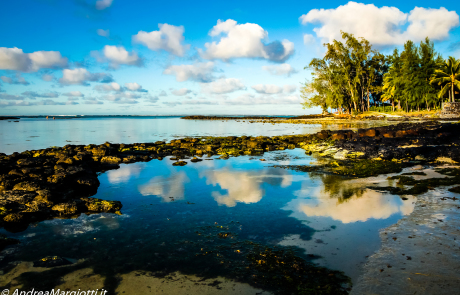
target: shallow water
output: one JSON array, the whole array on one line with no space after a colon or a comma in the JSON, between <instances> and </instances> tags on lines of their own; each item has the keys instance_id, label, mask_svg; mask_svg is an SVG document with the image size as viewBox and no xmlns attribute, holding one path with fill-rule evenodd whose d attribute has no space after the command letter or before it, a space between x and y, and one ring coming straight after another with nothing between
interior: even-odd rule
<instances>
[{"instance_id":1,"label":"shallow water","mask_svg":"<svg viewBox=\"0 0 460 295\"><path fill-rule=\"evenodd\" d=\"M380 247L379 229L389 226L414 209L415 197L404 201L400 197L365 189L369 182L350 180L336 176L292 171L273 167L273 165L304 164L314 163L315 159L305 155L302 149L266 153L262 162L259 157L245 156L223 160L214 158L176 168L169 159L124 165L119 170L112 170L100 175L101 184L95 198L122 201L122 215L104 214L82 215L74 219L55 219L38 223L19 233L8 233L2 228L0 232L21 240L21 245L6 255L0 265L4 266L11 261L34 261L50 255L62 256L81 263L70 267L23 274L17 281L29 287L38 284L48 287L57 286L62 275L84 267L89 268L107 285L123 284L122 276L128 281L132 272L172 273L179 272L186 275L236 277L232 263L245 256L245 246L248 241L263 245L293 246L295 251L307 260L312 260L312 255L319 255L312 261L329 268L343 271L355 281L366 258ZM229 234L226 238L219 237L219 233Z\"/></svg>"},{"instance_id":2,"label":"shallow water","mask_svg":"<svg viewBox=\"0 0 460 295\"><path fill-rule=\"evenodd\" d=\"M318 124L283 124L251 123L247 120L212 121L190 120L184 120L177 117L86 117L75 119L66 119L22 118L18 120L0 120L0 152L8 154L34 149L41 149L53 146L63 146L67 144L81 145L94 144L100 144L106 142L130 144L128 143L152 142L177 138L201 136L270 136L296 134L309 134L319 132L322 128L333 129L352 129L383 125L388 124L383 121L371 121L358 124L333 124L325 126Z\"/></svg>"}]
</instances>

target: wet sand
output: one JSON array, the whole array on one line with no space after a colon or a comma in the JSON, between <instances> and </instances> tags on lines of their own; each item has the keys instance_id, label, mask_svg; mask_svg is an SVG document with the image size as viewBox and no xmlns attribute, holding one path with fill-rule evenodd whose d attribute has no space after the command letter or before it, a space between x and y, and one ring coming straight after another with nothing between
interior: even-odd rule
<instances>
[{"instance_id":1,"label":"wet sand","mask_svg":"<svg viewBox=\"0 0 460 295\"><path fill-rule=\"evenodd\" d=\"M457 194L448 192L446 188L439 188L418 196L414 210L410 215L406 216L393 225L381 230L380 235L382 242L382 247L374 255L370 256L363 269L363 273L349 294L458 294L460 287L460 204Z\"/></svg>"}]
</instances>

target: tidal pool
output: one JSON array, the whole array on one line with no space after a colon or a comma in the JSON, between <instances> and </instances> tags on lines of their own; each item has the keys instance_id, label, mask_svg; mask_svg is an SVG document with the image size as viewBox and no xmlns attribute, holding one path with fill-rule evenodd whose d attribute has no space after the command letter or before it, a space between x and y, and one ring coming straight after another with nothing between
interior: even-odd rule
<instances>
[{"instance_id":1,"label":"tidal pool","mask_svg":"<svg viewBox=\"0 0 460 295\"><path fill-rule=\"evenodd\" d=\"M40 222L19 233L9 233L1 228L0 233L20 240L21 244L1 253L0 267L4 271L0 284L12 288L19 285L24 288L49 289L66 284L84 289L90 285L122 292L136 281L140 284L160 285L164 290L176 290L179 284L197 293L211 292L196 288L204 284L212 288L222 288L231 293L237 289L242 294L265 290L263 283L241 286L240 283L250 283L244 275L245 259L254 247L276 247L289 250L306 260L331 269L342 271L355 282L367 257L380 247L379 230L397 222L404 215L411 214L416 198L410 197L404 200L397 196L366 189L370 183L388 183L386 176L357 180L317 173L308 173L272 167L276 165L291 165L313 164L317 161L299 149L265 153L264 158L245 156L223 160L213 157L181 167L172 166L169 159L123 165L119 169L108 171L99 176L101 183L95 198L122 201L122 215L108 214L82 215L73 219L57 219ZM76 264L55 268L34 268L31 263L46 256L59 256L67 258ZM225 283L222 278L232 280Z\"/></svg>"}]
</instances>

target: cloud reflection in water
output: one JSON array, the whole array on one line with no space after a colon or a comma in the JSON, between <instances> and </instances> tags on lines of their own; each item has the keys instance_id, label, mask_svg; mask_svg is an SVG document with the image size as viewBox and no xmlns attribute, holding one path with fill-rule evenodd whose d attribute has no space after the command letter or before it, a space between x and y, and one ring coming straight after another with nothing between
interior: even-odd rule
<instances>
[{"instance_id":1,"label":"cloud reflection in water","mask_svg":"<svg viewBox=\"0 0 460 295\"><path fill-rule=\"evenodd\" d=\"M413 211L416 199L414 196L406 196L408 200L403 200L398 196L379 192L366 188L368 182L354 182L351 180L342 180L336 176L326 175L321 175L320 177L322 184L317 186L305 188L294 193L299 197L291 202L284 208L288 210L293 210L293 216L299 219L303 219L307 216L312 217L329 217L344 223L361 222L370 219L385 219L396 213L407 215Z\"/></svg>"},{"instance_id":2,"label":"cloud reflection in water","mask_svg":"<svg viewBox=\"0 0 460 295\"><path fill-rule=\"evenodd\" d=\"M214 191L211 193L213 197L219 205L224 205L228 207L234 207L239 202L247 204L260 202L264 194L264 190L261 187L262 183L267 183L274 186L286 187L291 185L292 181L292 175L288 175L284 170L271 168L263 171L267 173L262 174L258 171L244 171L232 170L227 167L227 168L220 170L207 171L201 175L206 178L206 184L215 186L219 185L222 190L227 190L227 194L222 194L218 191Z\"/></svg>"},{"instance_id":3,"label":"cloud reflection in water","mask_svg":"<svg viewBox=\"0 0 460 295\"><path fill-rule=\"evenodd\" d=\"M183 170L168 177L160 176L156 176L151 179L147 184L141 185L138 188L140 193L144 196L155 195L161 198L165 202L169 202L175 200L184 200L184 190L185 184L191 181Z\"/></svg>"}]
</instances>

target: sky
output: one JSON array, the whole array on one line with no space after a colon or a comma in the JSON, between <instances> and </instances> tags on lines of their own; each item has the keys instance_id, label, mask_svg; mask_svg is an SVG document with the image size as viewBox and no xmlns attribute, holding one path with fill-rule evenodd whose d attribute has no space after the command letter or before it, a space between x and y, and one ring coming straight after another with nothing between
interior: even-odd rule
<instances>
[{"instance_id":1,"label":"sky","mask_svg":"<svg viewBox=\"0 0 460 295\"><path fill-rule=\"evenodd\" d=\"M368 39L383 54L390 54L395 47L402 48L405 41L411 40L417 43L428 37L434 41L436 50L445 57L452 56L460 59L460 9L457 1L384 1L362 2L329 1L203 1L73 0L20 0L0 2L0 115L184 115L189 114L218 115L295 115L318 113L319 109L301 109L300 87L311 77L308 69L304 69L311 59L324 56L324 44L340 37L340 30Z\"/></svg>"}]
</instances>

